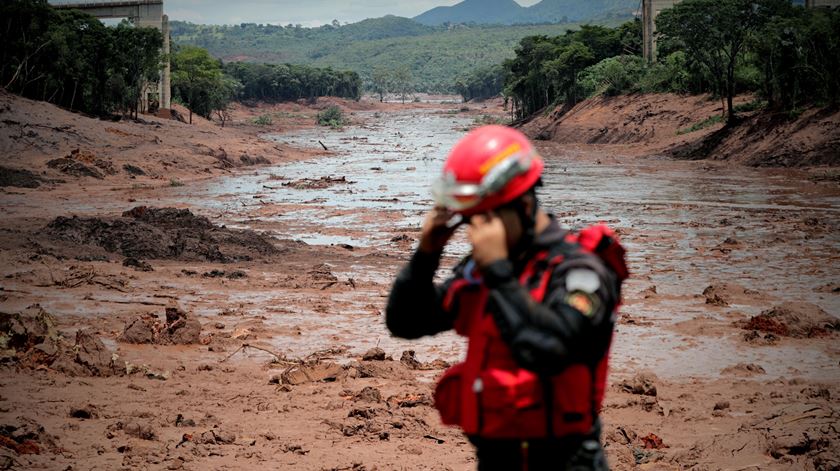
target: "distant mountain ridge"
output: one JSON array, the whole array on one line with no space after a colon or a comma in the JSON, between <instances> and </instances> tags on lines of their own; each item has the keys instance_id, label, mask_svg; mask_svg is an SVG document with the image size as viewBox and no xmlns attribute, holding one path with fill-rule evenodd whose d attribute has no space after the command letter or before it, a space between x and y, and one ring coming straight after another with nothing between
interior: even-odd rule
<instances>
[{"instance_id":1,"label":"distant mountain ridge","mask_svg":"<svg viewBox=\"0 0 840 471\"><path fill-rule=\"evenodd\" d=\"M544 0L530 7L524 7L512 0L465 0L460 3L447 7L436 7L412 19L424 25L436 26L448 23L456 24L465 23L488 24L534 24L585 21L608 18L629 18L639 5L639 0Z\"/></svg>"}]
</instances>

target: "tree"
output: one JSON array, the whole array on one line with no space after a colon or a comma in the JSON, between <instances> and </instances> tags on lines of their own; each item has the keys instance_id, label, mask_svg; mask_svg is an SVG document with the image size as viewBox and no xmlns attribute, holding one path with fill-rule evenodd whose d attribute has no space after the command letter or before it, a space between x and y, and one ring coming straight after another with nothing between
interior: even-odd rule
<instances>
[{"instance_id":1,"label":"tree","mask_svg":"<svg viewBox=\"0 0 840 471\"><path fill-rule=\"evenodd\" d=\"M404 104L407 98L414 90L412 83L412 77L410 69L406 66L401 66L393 71L392 78L393 90L400 95L402 101Z\"/></svg>"},{"instance_id":2,"label":"tree","mask_svg":"<svg viewBox=\"0 0 840 471\"><path fill-rule=\"evenodd\" d=\"M186 105L189 110L189 121L191 125L193 112L206 117L210 116L213 110L213 105L209 91L221 86L222 76L222 67L221 62L214 58L204 49L194 46L184 46L173 55L172 68L172 84Z\"/></svg>"},{"instance_id":3,"label":"tree","mask_svg":"<svg viewBox=\"0 0 840 471\"><path fill-rule=\"evenodd\" d=\"M784 0L686 0L659 14L656 21L658 34L665 37L678 40L690 58L701 64L709 71L720 96L726 98L726 111L727 123L731 125L736 121L733 102L735 93L736 67L743 55L746 44Z\"/></svg>"},{"instance_id":4,"label":"tree","mask_svg":"<svg viewBox=\"0 0 840 471\"><path fill-rule=\"evenodd\" d=\"M372 88L373 92L379 95L380 102L384 102L384 96L389 92L391 85L391 75L390 71L383 67L378 67L374 69L371 77L372 83Z\"/></svg>"},{"instance_id":5,"label":"tree","mask_svg":"<svg viewBox=\"0 0 840 471\"><path fill-rule=\"evenodd\" d=\"M222 78L214 83L212 88L208 90L209 103L208 107L214 111L221 124L223 128L230 117L230 105L242 91L242 85L239 81L223 74Z\"/></svg>"}]
</instances>

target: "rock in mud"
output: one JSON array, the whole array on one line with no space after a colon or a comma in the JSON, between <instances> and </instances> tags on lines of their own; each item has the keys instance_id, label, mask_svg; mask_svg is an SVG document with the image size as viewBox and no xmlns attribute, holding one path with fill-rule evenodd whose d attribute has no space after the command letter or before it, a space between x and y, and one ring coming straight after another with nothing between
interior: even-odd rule
<instances>
[{"instance_id":1,"label":"rock in mud","mask_svg":"<svg viewBox=\"0 0 840 471\"><path fill-rule=\"evenodd\" d=\"M197 216L186 209L136 207L117 218L100 218L58 217L46 227L45 232L51 238L74 244L96 246L110 252L137 259L170 259L188 261L230 262L251 260L256 256L269 256L278 253L270 238L250 230L236 230L214 225L205 217Z\"/></svg>"},{"instance_id":2,"label":"rock in mud","mask_svg":"<svg viewBox=\"0 0 840 471\"><path fill-rule=\"evenodd\" d=\"M136 317L127 322L122 335L117 339L121 342L131 344L150 344L155 343L159 334L160 328L156 327L157 317L145 315Z\"/></svg>"},{"instance_id":3,"label":"rock in mud","mask_svg":"<svg viewBox=\"0 0 840 471\"><path fill-rule=\"evenodd\" d=\"M7 187L29 188L33 189L38 188L43 180L35 174L27 170L21 169L16 169L0 166L0 188Z\"/></svg>"},{"instance_id":4,"label":"rock in mud","mask_svg":"<svg viewBox=\"0 0 840 471\"><path fill-rule=\"evenodd\" d=\"M840 321L824 311L818 306L803 302L786 302L738 324L742 328L746 330L762 332L785 337L805 338L830 336L840 330Z\"/></svg>"},{"instance_id":5,"label":"rock in mud","mask_svg":"<svg viewBox=\"0 0 840 471\"><path fill-rule=\"evenodd\" d=\"M386 358L386 352L382 349L377 347L369 350L363 355L362 359L365 361L384 361Z\"/></svg>"},{"instance_id":6,"label":"rock in mud","mask_svg":"<svg viewBox=\"0 0 840 471\"><path fill-rule=\"evenodd\" d=\"M621 390L633 394L657 397L657 384L659 381L655 374L648 371L637 373L633 378L622 381L618 385Z\"/></svg>"}]
</instances>

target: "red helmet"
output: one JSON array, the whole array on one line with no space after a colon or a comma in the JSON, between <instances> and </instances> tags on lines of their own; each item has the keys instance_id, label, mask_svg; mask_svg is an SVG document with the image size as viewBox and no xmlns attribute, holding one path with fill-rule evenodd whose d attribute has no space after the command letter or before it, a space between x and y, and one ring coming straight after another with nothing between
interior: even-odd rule
<instances>
[{"instance_id":1,"label":"red helmet","mask_svg":"<svg viewBox=\"0 0 840 471\"><path fill-rule=\"evenodd\" d=\"M490 125L475 129L459 141L451 151L444 165L442 178L434 185L433 190L436 204L464 215L479 214L498 207L514 200L528 191L539 181L544 166L544 162L526 136L517 130L504 126Z\"/></svg>"}]
</instances>

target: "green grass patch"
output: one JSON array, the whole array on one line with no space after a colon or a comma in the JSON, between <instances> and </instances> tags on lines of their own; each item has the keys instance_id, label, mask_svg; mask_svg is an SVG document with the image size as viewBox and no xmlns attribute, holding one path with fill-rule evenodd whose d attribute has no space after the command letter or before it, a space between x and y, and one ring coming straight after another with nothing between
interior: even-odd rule
<instances>
[{"instance_id":1,"label":"green grass patch","mask_svg":"<svg viewBox=\"0 0 840 471\"><path fill-rule=\"evenodd\" d=\"M723 122L723 117L720 115L715 115L708 118L687 128L678 130L676 135L681 135L690 133L698 131L709 127Z\"/></svg>"},{"instance_id":2,"label":"green grass patch","mask_svg":"<svg viewBox=\"0 0 840 471\"><path fill-rule=\"evenodd\" d=\"M266 114L264 114L252 120L253 124L260 126L269 126L273 124L273 119L270 115Z\"/></svg>"}]
</instances>

